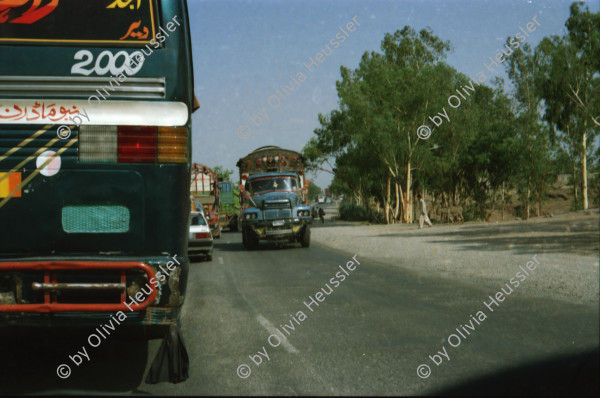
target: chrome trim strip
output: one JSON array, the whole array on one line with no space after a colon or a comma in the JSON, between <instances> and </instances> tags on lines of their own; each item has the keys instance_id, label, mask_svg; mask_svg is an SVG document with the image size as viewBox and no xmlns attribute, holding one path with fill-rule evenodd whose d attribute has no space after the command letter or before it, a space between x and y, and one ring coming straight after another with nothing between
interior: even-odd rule
<instances>
[{"instance_id":1,"label":"chrome trim strip","mask_svg":"<svg viewBox=\"0 0 600 398\"><path fill-rule=\"evenodd\" d=\"M77 97L94 95L98 95L97 91L103 94L105 88L111 96L135 98L165 98L166 88L166 81L164 77L128 77L120 83L117 78L105 77L81 77L59 76L0 76L0 95L7 96L15 96L28 95L37 96L51 94ZM110 80L114 81L111 88Z\"/></svg>"},{"instance_id":2,"label":"chrome trim strip","mask_svg":"<svg viewBox=\"0 0 600 398\"><path fill-rule=\"evenodd\" d=\"M125 283L44 283L32 282L32 290L40 290L44 291L55 290L123 290L127 287Z\"/></svg>"}]
</instances>

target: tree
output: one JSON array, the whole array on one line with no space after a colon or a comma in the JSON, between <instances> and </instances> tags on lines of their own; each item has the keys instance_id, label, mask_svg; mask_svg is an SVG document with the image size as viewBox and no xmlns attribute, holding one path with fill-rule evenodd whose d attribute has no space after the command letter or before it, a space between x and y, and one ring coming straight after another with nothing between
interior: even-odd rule
<instances>
[{"instance_id":1,"label":"tree","mask_svg":"<svg viewBox=\"0 0 600 398\"><path fill-rule=\"evenodd\" d=\"M554 36L544 39L538 46L543 74L538 81L538 86L545 103L545 117L554 133L558 130L566 135L566 142L579 154L581 178L582 208L588 209L587 174L588 140L593 140L599 129L600 102L600 13L591 13L587 6L582 10L582 3L575 2L571 5L570 16L566 22L568 32L564 37Z\"/></svg>"},{"instance_id":2,"label":"tree","mask_svg":"<svg viewBox=\"0 0 600 398\"><path fill-rule=\"evenodd\" d=\"M540 52L534 54L530 46L525 43L521 48L517 48L509 55L505 66L509 77L514 85L513 96L515 100L515 125L518 138L516 152L518 156L516 160L520 166L517 170L517 185L521 194L522 200L525 204L525 219L529 219L530 213L529 199L534 196L536 203L536 216L540 216L542 198L546 186L553 179L549 133L541 118L542 100L541 96L536 88L536 82L542 73L540 66ZM507 41L507 47L516 40L509 37Z\"/></svg>"},{"instance_id":3,"label":"tree","mask_svg":"<svg viewBox=\"0 0 600 398\"><path fill-rule=\"evenodd\" d=\"M430 29L416 32L408 26L384 37L380 52L365 52L356 69L340 68L340 79L336 84L340 107L325 115L319 114L320 125L302 151L310 166L334 174L331 190L342 193L374 212L387 223L397 220L412 222L415 192L430 193L445 205L468 205L471 199L476 202L475 210L487 221L500 193L504 207L504 191L516 186L524 205L525 217L529 217L531 203L535 202L535 212L539 217L546 187L558 171L570 165L575 180L580 181L583 203L587 207L587 161L594 171L598 161L589 154L586 142L598 133L600 114L600 20L598 14L592 14L574 2L567 24L570 32L564 37L545 38L534 51L527 45L514 46L512 38L507 39L506 69L514 88L508 93L504 92L502 81L496 78L491 87L475 82L443 61L451 44L433 35ZM429 125L433 132L427 140L417 137L417 127Z\"/></svg>"},{"instance_id":4,"label":"tree","mask_svg":"<svg viewBox=\"0 0 600 398\"><path fill-rule=\"evenodd\" d=\"M450 50L450 45L432 34L431 30L421 30L418 35L409 26L392 34L386 34L381 45L382 53L373 52L364 54L358 68L353 71L341 66L341 80L336 83L341 109L332 111L329 117L319 116L321 128L315 130L317 146L324 156L335 156L336 169L352 179L352 184L359 187L360 197L366 194L379 198L384 205L384 217L386 224L397 215L400 205L403 221L412 222L412 190L413 158L417 156L421 146L415 132L426 119L432 103L439 105L440 98L448 97L440 92L440 83L446 84L446 80L442 78L442 72L452 70L447 64L436 64ZM397 207L393 212L390 207L392 183L395 189Z\"/></svg>"},{"instance_id":5,"label":"tree","mask_svg":"<svg viewBox=\"0 0 600 398\"><path fill-rule=\"evenodd\" d=\"M317 185L312 181L311 180L308 186L308 191L307 196L308 194L308 200L311 200L316 197L324 191Z\"/></svg>"},{"instance_id":6,"label":"tree","mask_svg":"<svg viewBox=\"0 0 600 398\"><path fill-rule=\"evenodd\" d=\"M234 174L234 171L230 169L227 169L222 166L216 166L212 169L215 174L216 174L218 179L221 180L226 181L230 181L230 177Z\"/></svg>"},{"instance_id":7,"label":"tree","mask_svg":"<svg viewBox=\"0 0 600 398\"><path fill-rule=\"evenodd\" d=\"M477 204L480 213L483 219L488 220L490 215L487 211L488 205L493 206L495 199L494 193L506 182L519 166L515 158L517 153L516 136L514 124L514 116L510 99L502 90L502 80L496 80L496 90L483 86L473 94L473 104L469 109L469 114L473 117L477 127L476 133L467 136L458 160L464 186L465 193L473 198Z\"/></svg>"}]
</instances>

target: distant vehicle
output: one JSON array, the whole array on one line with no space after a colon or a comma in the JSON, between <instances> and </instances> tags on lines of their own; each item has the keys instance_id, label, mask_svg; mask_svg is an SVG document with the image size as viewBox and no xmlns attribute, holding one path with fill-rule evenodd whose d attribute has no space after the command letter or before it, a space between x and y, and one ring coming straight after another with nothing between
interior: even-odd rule
<instances>
[{"instance_id":1,"label":"distant vehicle","mask_svg":"<svg viewBox=\"0 0 600 398\"><path fill-rule=\"evenodd\" d=\"M219 239L221 235L221 229L219 213L220 206L219 189L218 180L216 174L209 168L201 164L195 163L191 165L191 177L190 194L194 197L193 201L198 209L202 209L204 214L208 221L213 237Z\"/></svg>"},{"instance_id":2,"label":"distant vehicle","mask_svg":"<svg viewBox=\"0 0 600 398\"><path fill-rule=\"evenodd\" d=\"M234 186L231 182L225 181L221 181L219 184L220 198L219 196L220 203L220 207L219 211L221 228L228 228L232 232L237 232L239 224L239 214L240 210L239 199L239 192L236 186Z\"/></svg>"},{"instance_id":3,"label":"distant vehicle","mask_svg":"<svg viewBox=\"0 0 600 398\"><path fill-rule=\"evenodd\" d=\"M326 199L326 203L329 204L333 203L332 202L332 198L331 197L327 197Z\"/></svg>"},{"instance_id":4,"label":"distant vehicle","mask_svg":"<svg viewBox=\"0 0 600 398\"><path fill-rule=\"evenodd\" d=\"M300 242L302 247L310 247L310 224L312 223L311 210L306 201L307 187L304 176L304 159L300 153L273 146L267 146L259 148L237 162L240 174L240 192L240 197L242 209L241 217L242 223L242 240L245 247L251 250L257 248L260 240L267 240L291 243Z\"/></svg>"},{"instance_id":5,"label":"distant vehicle","mask_svg":"<svg viewBox=\"0 0 600 398\"><path fill-rule=\"evenodd\" d=\"M204 255L207 261L212 261L213 243L213 238L207 221L203 212L197 211L192 211L190 214L189 241L188 246L188 256L191 257L194 255Z\"/></svg>"},{"instance_id":6,"label":"distant vehicle","mask_svg":"<svg viewBox=\"0 0 600 398\"><path fill-rule=\"evenodd\" d=\"M325 203L325 196L322 194L321 193L318 197L317 202L320 203Z\"/></svg>"}]
</instances>

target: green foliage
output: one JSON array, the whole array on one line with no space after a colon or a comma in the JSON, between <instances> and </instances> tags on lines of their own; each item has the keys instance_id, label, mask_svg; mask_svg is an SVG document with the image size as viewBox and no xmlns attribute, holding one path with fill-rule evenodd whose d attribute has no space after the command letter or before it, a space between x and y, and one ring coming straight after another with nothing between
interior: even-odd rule
<instances>
[{"instance_id":1,"label":"green foliage","mask_svg":"<svg viewBox=\"0 0 600 398\"><path fill-rule=\"evenodd\" d=\"M340 218L341 220L352 221L365 221L369 220L369 212L362 206L346 201L342 201L340 204L338 209Z\"/></svg>"},{"instance_id":2,"label":"green foliage","mask_svg":"<svg viewBox=\"0 0 600 398\"><path fill-rule=\"evenodd\" d=\"M472 204L468 206L463 206L463 217L465 222L470 221L483 221L484 219L481 213L480 208L477 204Z\"/></svg>"},{"instance_id":3,"label":"green foliage","mask_svg":"<svg viewBox=\"0 0 600 398\"><path fill-rule=\"evenodd\" d=\"M217 166L211 169L213 170L213 171L217 176L219 180L227 181L231 181L230 178L233 175L234 171L229 169L227 169L222 166Z\"/></svg>"},{"instance_id":4,"label":"green foliage","mask_svg":"<svg viewBox=\"0 0 600 398\"><path fill-rule=\"evenodd\" d=\"M600 176L597 171L592 178L590 182L590 192L592 199L592 203L596 205L600 205Z\"/></svg>"},{"instance_id":5,"label":"green foliage","mask_svg":"<svg viewBox=\"0 0 600 398\"><path fill-rule=\"evenodd\" d=\"M322 188L321 188L311 181L310 182L308 186L308 191L307 196L308 194L308 200L310 201L314 200L314 198L323 192Z\"/></svg>"},{"instance_id":6,"label":"green foliage","mask_svg":"<svg viewBox=\"0 0 600 398\"><path fill-rule=\"evenodd\" d=\"M591 13L588 7L579 2L574 2L570 8L570 15L565 24L569 32L562 36L545 37L535 50L539 61L540 72L536 79L537 90L544 103L544 117L550 126L553 138L557 137L568 151L572 161L572 171L575 172L575 157L580 161L581 181L587 181L586 164L587 150L583 146L588 142L593 142L600 129L600 13ZM583 208L587 207L587 192L583 192Z\"/></svg>"},{"instance_id":7,"label":"green foliage","mask_svg":"<svg viewBox=\"0 0 600 398\"><path fill-rule=\"evenodd\" d=\"M375 223L382 223L383 216L371 213L363 206L346 201L342 201L339 206L339 215L341 220L350 221L367 221Z\"/></svg>"},{"instance_id":8,"label":"green foliage","mask_svg":"<svg viewBox=\"0 0 600 398\"><path fill-rule=\"evenodd\" d=\"M583 203L581 198L579 197L578 196L577 200L573 199L570 204L570 211L576 211L583 210Z\"/></svg>"},{"instance_id":9,"label":"green foliage","mask_svg":"<svg viewBox=\"0 0 600 398\"><path fill-rule=\"evenodd\" d=\"M341 78L336 84L340 108L318 117L320 125L302 151L311 168L324 170L325 164L334 175L330 188L333 193L347 195L368 204L373 199L394 212L398 209L403 212L403 221L410 221L412 192L422 190L460 205L468 198L475 204L465 210L465 219L486 219L499 200L497 193L504 187L515 187L526 207L521 207L524 217L534 205L542 205L546 191L558 174L567 172L581 181L587 152L582 150L582 137L593 143L600 125L600 13L591 13L579 3L573 3L567 24L568 32L564 37L553 36L546 38L534 49L525 43L510 50L511 37L506 40L509 51L505 65L511 84L511 91L505 93L503 80L495 79L490 86L476 83L443 61L452 45L436 36L428 29L417 32L408 26L384 37L379 52L365 52L357 69L340 68ZM368 208L349 204L345 208L346 216L357 220L366 217L361 210L371 213ZM465 87L473 87L458 108L449 107L448 98L459 90L466 94ZM416 130L423 123L432 127L432 136L426 140L417 139ZM449 116L434 125L429 118L442 112ZM590 182L591 195L596 193L597 179Z\"/></svg>"},{"instance_id":10,"label":"green foliage","mask_svg":"<svg viewBox=\"0 0 600 398\"><path fill-rule=\"evenodd\" d=\"M353 193L351 189L342 181L338 179L334 178L334 180L330 183L329 188L329 190L332 196L336 196L343 195L347 197L352 197Z\"/></svg>"}]
</instances>

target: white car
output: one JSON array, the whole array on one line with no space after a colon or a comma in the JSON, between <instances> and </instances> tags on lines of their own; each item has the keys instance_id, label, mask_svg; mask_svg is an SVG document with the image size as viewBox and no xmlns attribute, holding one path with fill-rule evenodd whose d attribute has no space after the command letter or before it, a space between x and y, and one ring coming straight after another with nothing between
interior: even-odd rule
<instances>
[{"instance_id":1,"label":"white car","mask_svg":"<svg viewBox=\"0 0 600 398\"><path fill-rule=\"evenodd\" d=\"M319 195L318 196L318 203L325 203L325 195L321 194Z\"/></svg>"},{"instance_id":2,"label":"white car","mask_svg":"<svg viewBox=\"0 0 600 398\"><path fill-rule=\"evenodd\" d=\"M204 255L207 261L212 261L213 239L210 229L203 212L193 211L190 214L189 240L188 247L188 255L191 257L195 255Z\"/></svg>"}]
</instances>

